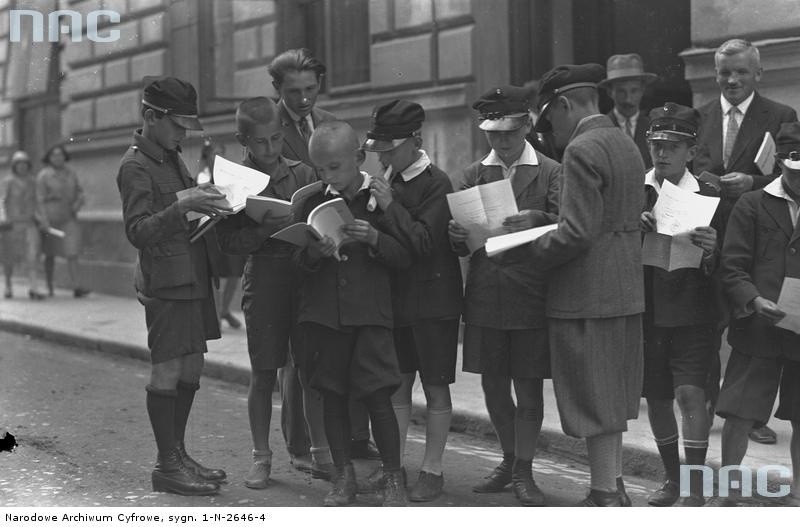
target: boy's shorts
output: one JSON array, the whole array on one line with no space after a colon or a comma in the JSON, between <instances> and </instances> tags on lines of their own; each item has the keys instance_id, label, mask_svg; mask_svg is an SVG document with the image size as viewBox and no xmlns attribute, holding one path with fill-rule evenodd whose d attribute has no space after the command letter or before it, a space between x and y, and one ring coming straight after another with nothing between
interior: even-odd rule
<instances>
[{"instance_id":1,"label":"boy's shorts","mask_svg":"<svg viewBox=\"0 0 800 527\"><path fill-rule=\"evenodd\" d=\"M781 357L770 358L750 356L733 349L727 364L725 375L715 412L723 418L732 416L755 421L759 427L765 425L769 420L776 396L780 389L780 403L775 416L781 420L800 421L800 362Z\"/></svg>"},{"instance_id":2,"label":"boy's shorts","mask_svg":"<svg viewBox=\"0 0 800 527\"><path fill-rule=\"evenodd\" d=\"M459 319L424 321L411 326L394 329L394 341L398 358L400 373L413 373L419 371L422 383L433 385L448 385L454 383L457 357L459 324Z\"/></svg>"},{"instance_id":3,"label":"boy's shorts","mask_svg":"<svg viewBox=\"0 0 800 527\"><path fill-rule=\"evenodd\" d=\"M466 324L463 341L463 371L480 374L525 379L545 379L551 377L548 330L544 328L520 329L505 330Z\"/></svg>"},{"instance_id":4,"label":"boy's shorts","mask_svg":"<svg viewBox=\"0 0 800 527\"><path fill-rule=\"evenodd\" d=\"M151 362L155 364L175 359L188 354L207 352L206 341L220 338L219 324L213 298L194 300L168 300L150 297L138 293L138 300L144 306Z\"/></svg>"},{"instance_id":5,"label":"boy's shorts","mask_svg":"<svg viewBox=\"0 0 800 527\"><path fill-rule=\"evenodd\" d=\"M681 385L687 385L705 388L714 350L714 345L717 333L713 325L707 324L677 327L655 327L646 323L644 330L644 375L642 397L659 400L674 399L674 388Z\"/></svg>"},{"instance_id":6,"label":"boy's shorts","mask_svg":"<svg viewBox=\"0 0 800 527\"><path fill-rule=\"evenodd\" d=\"M357 400L370 395L381 389L390 389L393 393L400 385L400 374L391 329L380 326L358 326L338 330L312 322L304 322L300 324L305 345L310 352L308 370L311 387L321 391L329 391L341 395L348 395Z\"/></svg>"}]
</instances>

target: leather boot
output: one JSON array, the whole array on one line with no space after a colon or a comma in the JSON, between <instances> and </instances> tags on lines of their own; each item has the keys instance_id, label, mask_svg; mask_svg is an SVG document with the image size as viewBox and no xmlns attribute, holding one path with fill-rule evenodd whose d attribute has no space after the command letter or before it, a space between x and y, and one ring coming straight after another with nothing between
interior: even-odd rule
<instances>
[{"instance_id":1,"label":"leather boot","mask_svg":"<svg viewBox=\"0 0 800 527\"><path fill-rule=\"evenodd\" d=\"M387 507L404 507L408 505L408 500L403 475L401 470L384 470L385 483L383 493L383 501L382 506Z\"/></svg>"},{"instance_id":2,"label":"leather boot","mask_svg":"<svg viewBox=\"0 0 800 527\"><path fill-rule=\"evenodd\" d=\"M176 448L163 454L159 453L157 464L152 473L152 487L155 492L166 492L189 496L213 495L219 491L219 486L216 482L202 480L184 465Z\"/></svg>"},{"instance_id":3,"label":"leather boot","mask_svg":"<svg viewBox=\"0 0 800 527\"><path fill-rule=\"evenodd\" d=\"M480 483L476 485L472 488L473 492L480 493L493 493L502 492L505 487L511 483L512 479L512 468L514 459L513 456L504 456L502 462Z\"/></svg>"},{"instance_id":4,"label":"leather boot","mask_svg":"<svg viewBox=\"0 0 800 527\"><path fill-rule=\"evenodd\" d=\"M202 466L202 465L189 456L182 441L178 441L176 444L176 448L183 463L188 469L201 479L211 481L220 481L226 479L226 474L224 470L220 469L213 469Z\"/></svg>"},{"instance_id":5,"label":"leather boot","mask_svg":"<svg viewBox=\"0 0 800 527\"><path fill-rule=\"evenodd\" d=\"M344 506L353 503L355 500L357 486L353 463L349 463L344 466L336 466L333 481L333 487L324 499L323 506Z\"/></svg>"},{"instance_id":6,"label":"leather boot","mask_svg":"<svg viewBox=\"0 0 800 527\"><path fill-rule=\"evenodd\" d=\"M544 495L533 480L532 471L532 461L516 459L513 464L512 469L512 479L511 486L514 494L522 506L545 506L545 499Z\"/></svg>"},{"instance_id":7,"label":"leather boot","mask_svg":"<svg viewBox=\"0 0 800 527\"><path fill-rule=\"evenodd\" d=\"M623 479L621 476L616 479L617 489L620 495L621 507L632 507L632 502L629 496L626 491Z\"/></svg>"}]
</instances>

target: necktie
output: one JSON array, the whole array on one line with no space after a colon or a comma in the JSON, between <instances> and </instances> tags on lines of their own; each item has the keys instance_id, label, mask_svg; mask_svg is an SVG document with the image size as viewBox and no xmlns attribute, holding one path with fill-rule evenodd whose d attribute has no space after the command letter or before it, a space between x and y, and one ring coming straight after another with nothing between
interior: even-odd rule
<instances>
[{"instance_id":1,"label":"necktie","mask_svg":"<svg viewBox=\"0 0 800 527\"><path fill-rule=\"evenodd\" d=\"M631 118L627 118L625 122L625 128L626 132L629 136L629 137L633 138L633 131L632 120Z\"/></svg>"},{"instance_id":2,"label":"necktie","mask_svg":"<svg viewBox=\"0 0 800 527\"><path fill-rule=\"evenodd\" d=\"M723 159L725 167L727 168L730 160L734 145L739 129L739 125L736 117L741 113L737 106L732 106L728 111L728 121L723 154Z\"/></svg>"},{"instance_id":3,"label":"necktie","mask_svg":"<svg viewBox=\"0 0 800 527\"><path fill-rule=\"evenodd\" d=\"M307 144L309 140L311 135L311 131L308 125L307 117L303 117L298 120L298 128L306 144Z\"/></svg>"}]
</instances>

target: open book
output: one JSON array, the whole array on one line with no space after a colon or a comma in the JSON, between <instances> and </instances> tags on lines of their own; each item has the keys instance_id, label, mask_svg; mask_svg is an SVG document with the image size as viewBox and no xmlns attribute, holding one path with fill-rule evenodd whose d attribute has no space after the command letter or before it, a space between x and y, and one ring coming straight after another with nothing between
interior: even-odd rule
<instances>
[{"instance_id":1,"label":"open book","mask_svg":"<svg viewBox=\"0 0 800 527\"><path fill-rule=\"evenodd\" d=\"M325 236L332 238L337 247L337 259L338 257L338 248L352 239L343 233L341 227L346 224L354 223L355 219L352 213L343 199L337 198L332 200L324 202L316 207L309 213L307 222L296 223L277 232L270 237L272 238L288 242L304 248L308 243L307 233L311 233L315 238L321 239Z\"/></svg>"},{"instance_id":2,"label":"open book","mask_svg":"<svg viewBox=\"0 0 800 527\"><path fill-rule=\"evenodd\" d=\"M296 217L301 213L304 203L308 197L321 191L323 184L320 180L298 189L291 197L290 201L281 200L276 198L260 196L249 196L246 201L246 214L257 223L261 223L266 213L269 211L273 217L279 217L293 215Z\"/></svg>"},{"instance_id":3,"label":"open book","mask_svg":"<svg viewBox=\"0 0 800 527\"><path fill-rule=\"evenodd\" d=\"M468 189L448 194L447 198L450 211L454 220L469 231L467 242L468 249L473 252L483 246L489 236L503 234L503 222L508 217L519 213L510 180L504 179L495 182L476 186Z\"/></svg>"},{"instance_id":4,"label":"open book","mask_svg":"<svg viewBox=\"0 0 800 527\"><path fill-rule=\"evenodd\" d=\"M767 131L763 139L759 149L755 157L754 161L763 175L770 175L774 172L775 161L776 145L769 131Z\"/></svg>"}]
</instances>

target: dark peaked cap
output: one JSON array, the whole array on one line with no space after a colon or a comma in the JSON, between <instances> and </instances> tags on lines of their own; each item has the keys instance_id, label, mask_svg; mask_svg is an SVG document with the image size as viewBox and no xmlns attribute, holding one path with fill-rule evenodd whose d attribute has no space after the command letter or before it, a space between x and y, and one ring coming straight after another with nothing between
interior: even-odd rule
<instances>
[{"instance_id":1,"label":"dark peaked cap","mask_svg":"<svg viewBox=\"0 0 800 527\"><path fill-rule=\"evenodd\" d=\"M378 106L373 110L371 127L367 134L367 141L363 144L366 150L378 152L391 150L411 136L420 129L425 118L425 113L421 105L411 101L399 99Z\"/></svg>"},{"instance_id":2,"label":"dark peaked cap","mask_svg":"<svg viewBox=\"0 0 800 527\"><path fill-rule=\"evenodd\" d=\"M508 85L491 89L482 95L472 106L479 113L480 121L479 128L488 131L509 131L516 130L523 126L528 118L530 90L522 87Z\"/></svg>"},{"instance_id":3,"label":"dark peaked cap","mask_svg":"<svg viewBox=\"0 0 800 527\"><path fill-rule=\"evenodd\" d=\"M148 107L166 114L176 124L186 129L195 130L203 130L202 125L197 117L197 94L195 88L189 83L173 77L161 77L147 76L143 78L144 87L142 103Z\"/></svg>"},{"instance_id":4,"label":"dark peaked cap","mask_svg":"<svg viewBox=\"0 0 800 527\"><path fill-rule=\"evenodd\" d=\"M671 102L667 102L661 107L654 108L649 114L650 122L650 127L647 133L648 140L683 141L696 138L700 119L700 114L696 109Z\"/></svg>"},{"instance_id":5,"label":"dark peaked cap","mask_svg":"<svg viewBox=\"0 0 800 527\"><path fill-rule=\"evenodd\" d=\"M601 65L592 63L577 65L559 65L543 75L540 87L538 107L539 107L539 118L536 124L536 132L543 132L550 131L552 127L545 117L549 104L558 96L570 90L585 87L596 88L605 75L605 68Z\"/></svg>"}]
</instances>

